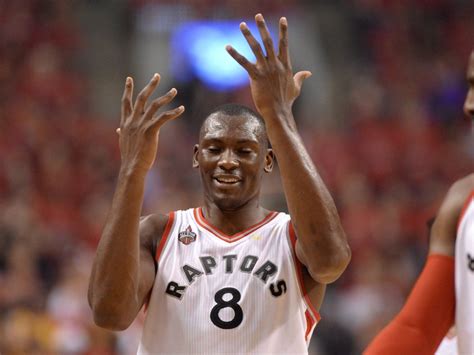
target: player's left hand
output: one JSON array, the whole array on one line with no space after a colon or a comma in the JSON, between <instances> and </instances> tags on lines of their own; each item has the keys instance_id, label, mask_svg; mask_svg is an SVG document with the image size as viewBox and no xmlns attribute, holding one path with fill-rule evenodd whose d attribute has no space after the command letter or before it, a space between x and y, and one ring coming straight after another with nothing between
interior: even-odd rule
<instances>
[{"instance_id":1,"label":"player's left hand","mask_svg":"<svg viewBox=\"0 0 474 355\"><path fill-rule=\"evenodd\" d=\"M240 26L241 31L246 39L256 58L256 64L251 63L231 46L227 44L226 49L231 56L246 70L249 75L252 96L257 109L264 118L277 116L281 113L290 113L293 102L300 94L302 85L304 80L312 75L310 71L301 71L293 75L289 54L287 30L288 26L287 19L283 16L279 22L279 37L278 56L275 52L272 39L270 35L264 19L261 14L256 14L255 19L267 54L265 55L260 45L250 31L246 23L242 22Z\"/></svg>"}]
</instances>

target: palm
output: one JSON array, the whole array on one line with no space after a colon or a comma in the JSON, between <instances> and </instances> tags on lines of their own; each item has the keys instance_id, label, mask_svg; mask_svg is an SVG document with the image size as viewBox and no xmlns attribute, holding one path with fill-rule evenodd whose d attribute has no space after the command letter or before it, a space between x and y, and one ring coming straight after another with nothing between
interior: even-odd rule
<instances>
[{"instance_id":1,"label":"palm","mask_svg":"<svg viewBox=\"0 0 474 355\"><path fill-rule=\"evenodd\" d=\"M271 107L276 102L287 102L290 108L294 101L299 95L300 91L296 86L293 77L290 75L282 80L264 80L266 81L258 80L250 80L250 87L253 100L257 109L261 114L267 108ZM267 90L270 86L273 90Z\"/></svg>"}]
</instances>

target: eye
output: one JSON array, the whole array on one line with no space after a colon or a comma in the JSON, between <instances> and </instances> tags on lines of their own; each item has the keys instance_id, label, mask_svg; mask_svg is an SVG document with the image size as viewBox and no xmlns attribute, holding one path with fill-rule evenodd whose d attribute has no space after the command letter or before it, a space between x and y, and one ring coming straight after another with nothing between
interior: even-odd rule
<instances>
[{"instance_id":1,"label":"eye","mask_svg":"<svg viewBox=\"0 0 474 355\"><path fill-rule=\"evenodd\" d=\"M207 148L208 151L212 153L218 153L220 152L220 148L215 146L211 146Z\"/></svg>"},{"instance_id":2,"label":"eye","mask_svg":"<svg viewBox=\"0 0 474 355\"><path fill-rule=\"evenodd\" d=\"M241 154L245 154L243 155L249 154L253 152L252 149L248 148L242 148L237 151Z\"/></svg>"}]
</instances>

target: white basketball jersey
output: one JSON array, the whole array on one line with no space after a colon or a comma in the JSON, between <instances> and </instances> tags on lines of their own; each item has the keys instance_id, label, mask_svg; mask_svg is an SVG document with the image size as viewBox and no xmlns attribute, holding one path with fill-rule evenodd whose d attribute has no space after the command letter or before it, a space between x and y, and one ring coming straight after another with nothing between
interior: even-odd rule
<instances>
[{"instance_id":1,"label":"white basketball jersey","mask_svg":"<svg viewBox=\"0 0 474 355\"><path fill-rule=\"evenodd\" d=\"M189 354L247 353L286 354L307 354L307 347L312 333L320 315L309 302L302 283L301 265L296 258L294 247L296 241L289 214L272 212L260 223L230 237L211 225L203 216L201 208L172 212L156 253L158 268L148 306L146 318L138 354L184 353Z\"/></svg>"},{"instance_id":2,"label":"white basketball jersey","mask_svg":"<svg viewBox=\"0 0 474 355\"><path fill-rule=\"evenodd\" d=\"M474 354L474 191L472 191L461 214L458 227L457 234L455 256L455 279L456 301L456 324L458 347L459 354Z\"/></svg>"}]
</instances>

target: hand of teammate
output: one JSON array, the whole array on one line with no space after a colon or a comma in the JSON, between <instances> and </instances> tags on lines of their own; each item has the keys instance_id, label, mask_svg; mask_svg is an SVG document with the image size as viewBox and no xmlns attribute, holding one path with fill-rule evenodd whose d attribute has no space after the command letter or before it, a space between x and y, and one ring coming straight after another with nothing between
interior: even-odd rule
<instances>
[{"instance_id":1,"label":"hand of teammate","mask_svg":"<svg viewBox=\"0 0 474 355\"><path fill-rule=\"evenodd\" d=\"M431 229L430 240L430 252L431 254L435 253L453 256L458 223L463 206L470 194L474 189L474 174L471 174L455 182L450 188L441 205Z\"/></svg>"},{"instance_id":2,"label":"hand of teammate","mask_svg":"<svg viewBox=\"0 0 474 355\"><path fill-rule=\"evenodd\" d=\"M160 82L160 76L156 73L151 80L138 95L134 104L132 103L133 87L133 79L129 77L126 80L122 101L120 128L118 129L122 166L127 168L134 172L145 173L151 168L156 156L158 143L159 131L163 124L172 119L179 117L184 111L184 105L157 115L158 110L163 106L171 102L177 93L176 89L173 88L164 95L152 101L147 106L147 101Z\"/></svg>"},{"instance_id":3,"label":"hand of teammate","mask_svg":"<svg viewBox=\"0 0 474 355\"><path fill-rule=\"evenodd\" d=\"M251 33L247 25L243 21L240 25L240 29L252 50L257 60L255 64L250 62L230 45L226 46L228 53L249 73L252 96L257 109L264 118L269 114L271 118L280 113L291 112L291 108L293 103L300 93L302 84L305 79L312 75L310 71L301 71L293 75L289 54L287 30L288 26L286 18L282 17L279 22L279 42L278 55L274 52L273 42L262 15L258 13L255 18L265 49L266 55L264 54L260 45Z\"/></svg>"}]
</instances>

